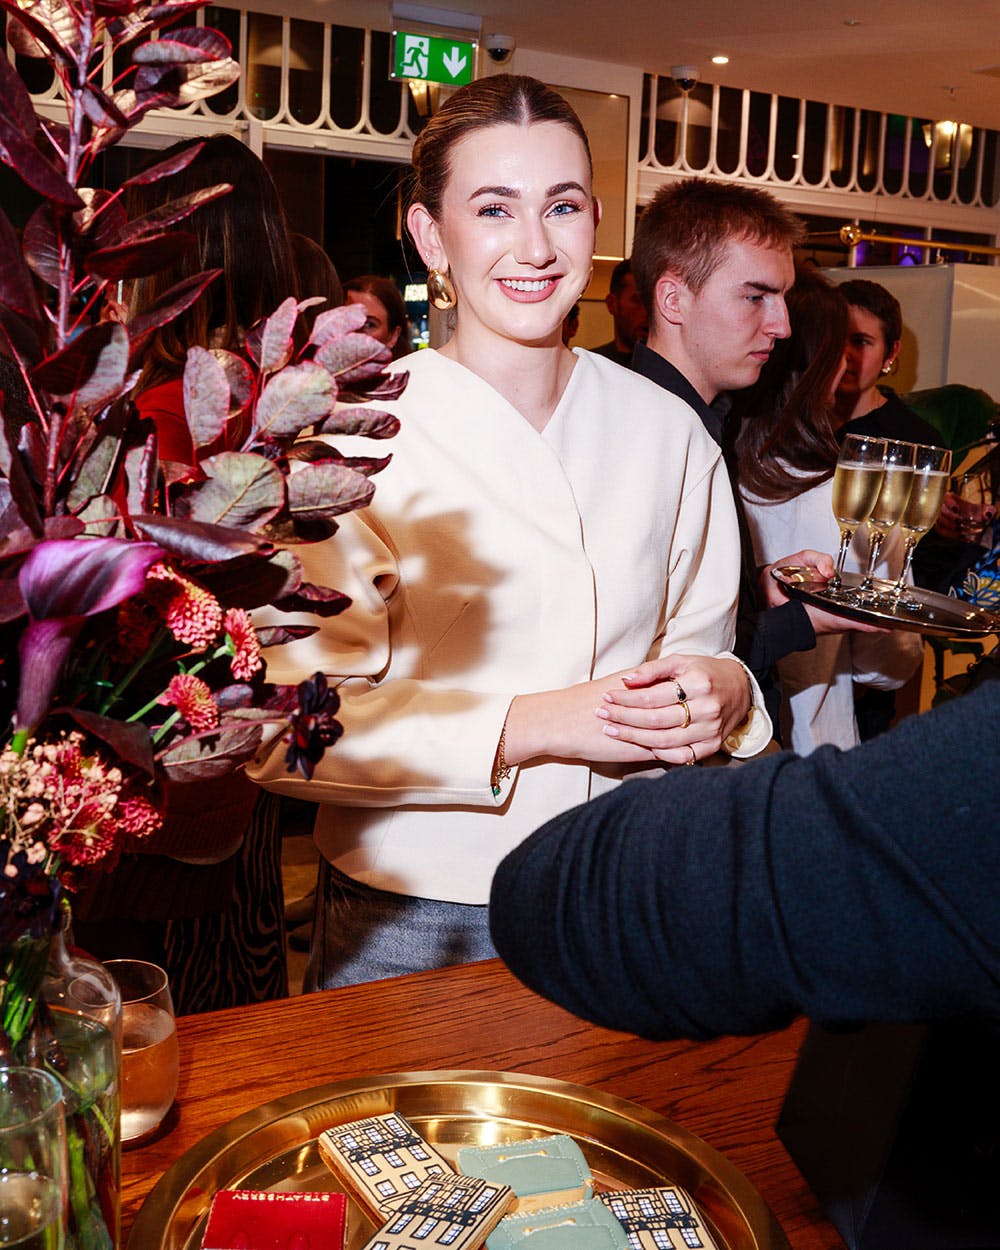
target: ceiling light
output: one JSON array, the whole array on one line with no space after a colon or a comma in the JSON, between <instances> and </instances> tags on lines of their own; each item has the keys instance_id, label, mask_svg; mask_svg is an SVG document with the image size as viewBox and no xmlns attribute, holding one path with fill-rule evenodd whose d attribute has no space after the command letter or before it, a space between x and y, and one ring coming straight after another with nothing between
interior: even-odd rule
<instances>
[{"instance_id":1,"label":"ceiling light","mask_svg":"<svg viewBox=\"0 0 1000 1250\"><path fill-rule=\"evenodd\" d=\"M729 57L725 55L721 55L712 56L711 60L714 65L725 65L729 63Z\"/></svg>"}]
</instances>

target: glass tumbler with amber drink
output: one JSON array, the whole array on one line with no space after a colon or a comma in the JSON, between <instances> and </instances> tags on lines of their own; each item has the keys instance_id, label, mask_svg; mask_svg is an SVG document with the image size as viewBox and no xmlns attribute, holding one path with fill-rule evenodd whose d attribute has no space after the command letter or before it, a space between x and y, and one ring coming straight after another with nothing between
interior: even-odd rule
<instances>
[{"instance_id":1,"label":"glass tumbler with amber drink","mask_svg":"<svg viewBox=\"0 0 1000 1250\"><path fill-rule=\"evenodd\" d=\"M885 473L884 461L886 446L884 440L863 435L849 435L845 437L835 471L832 496L832 508L840 529L840 543L835 574L828 586L828 592L846 597L842 581L846 555L857 528L869 518L876 503Z\"/></svg>"}]
</instances>

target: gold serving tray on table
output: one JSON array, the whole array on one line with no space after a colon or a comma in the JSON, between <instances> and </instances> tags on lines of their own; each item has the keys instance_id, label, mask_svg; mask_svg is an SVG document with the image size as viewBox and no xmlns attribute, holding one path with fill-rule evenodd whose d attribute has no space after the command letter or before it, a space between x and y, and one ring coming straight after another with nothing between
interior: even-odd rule
<instances>
[{"instance_id":1,"label":"gold serving tray on table","mask_svg":"<svg viewBox=\"0 0 1000 1250\"><path fill-rule=\"evenodd\" d=\"M592 1089L537 1076L487 1071L445 1071L391 1074L316 1087L268 1103L214 1131L173 1165L146 1198L131 1232L127 1250L199 1250L212 1197L222 1187L280 1191L323 1191L343 1188L319 1158L315 1140L323 1129L354 1120L395 1111L401 1114L452 1163L463 1145L483 1145L556 1133L570 1134L580 1145L601 1191L678 1184L688 1191L721 1247L731 1250L789 1250L789 1244L769 1208L741 1172L707 1144L679 1126L634 1103ZM347 1250L357 1250L375 1231L370 1219L349 1199Z\"/></svg>"}]
</instances>

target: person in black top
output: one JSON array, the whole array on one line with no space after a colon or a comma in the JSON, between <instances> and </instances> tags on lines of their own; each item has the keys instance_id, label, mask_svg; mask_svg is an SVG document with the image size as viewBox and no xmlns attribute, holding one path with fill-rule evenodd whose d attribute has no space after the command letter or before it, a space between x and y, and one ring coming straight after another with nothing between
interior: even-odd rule
<instances>
[{"instance_id":1,"label":"person in black top","mask_svg":"<svg viewBox=\"0 0 1000 1250\"><path fill-rule=\"evenodd\" d=\"M618 263L612 270L609 293L605 301L614 323L614 339L591 350L625 367L630 366L634 345L644 339L647 332L647 310L637 291L630 260L626 258Z\"/></svg>"},{"instance_id":2,"label":"person in black top","mask_svg":"<svg viewBox=\"0 0 1000 1250\"><path fill-rule=\"evenodd\" d=\"M839 431L841 437L849 433L935 445L944 445L938 431L904 403L892 388L879 386L879 380L895 373L901 344L902 316L899 302L884 286L866 279L852 279L838 285L849 304L849 327L845 358L845 369L836 392L836 414L841 424Z\"/></svg>"},{"instance_id":3,"label":"person in black top","mask_svg":"<svg viewBox=\"0 0 1000 1250\"><path fill-rule=\"evenodd\" d=\"M670 184L659 191L638 221L631 261L636 286L649 314L649 340L635 345L631 367L685 401L698 414L710 435L722 445L732 477L736 477L726 421L730 406L729 394L754 384L776 341L790 334L784 296L794 280L793 249L804 233L801 221L764 190L694 178ZM738 492L734 491L743 547L736 654L748 665L760 686L775 726L781 698L773 665L789 653L813 648L817 633L871 628L786 598L767 570L757 571ZM832 556L811 550L791 554L779 563L815 566L822 577L833 575Z\"/></svg>"}]
</instances>

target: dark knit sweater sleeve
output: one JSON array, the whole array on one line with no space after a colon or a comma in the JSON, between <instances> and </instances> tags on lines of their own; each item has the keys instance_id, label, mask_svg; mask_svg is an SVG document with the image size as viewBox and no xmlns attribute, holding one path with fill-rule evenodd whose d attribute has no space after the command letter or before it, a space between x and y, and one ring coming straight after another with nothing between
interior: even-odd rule
<instances>
[{"instance_id":1,"label":"dark knit sweater sleeve","mask_svg":"<svg viewBox=\"0 0 1000 1250\"><path fill-rule=\"evenodd\" d=\"M655 1039L758 1032L781 1026L801 1013L823 1022L920 1020L966 1015L1000 1019L1000 838L996 827L1000 682L992 681L971 695L902 723L896 730L846 753L826 746L804 760L786 752L734 768L674 770L657 781L634 781L545 825L503 861L494 879L490 924L498 952L526 984L586 1019Z\"/></svg>"}]
</instances>

